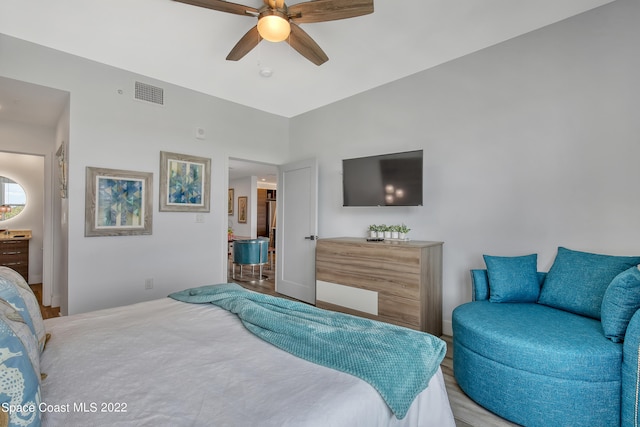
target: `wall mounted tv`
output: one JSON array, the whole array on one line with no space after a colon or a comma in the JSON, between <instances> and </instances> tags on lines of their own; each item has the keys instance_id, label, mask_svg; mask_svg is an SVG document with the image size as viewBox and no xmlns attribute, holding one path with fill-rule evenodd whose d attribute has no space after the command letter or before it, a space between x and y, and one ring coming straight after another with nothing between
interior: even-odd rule
<instances>
[{"instance_id":1,"label":"wall mounted tv","mask_svg":"<svg viewBox=\"0 0 640 427\"><path fill-rule=\"evenodd\" d=\"M423 200L423 150L348 159L343 159L343 206L422 206Z\"/></svg>"}]
</instances>

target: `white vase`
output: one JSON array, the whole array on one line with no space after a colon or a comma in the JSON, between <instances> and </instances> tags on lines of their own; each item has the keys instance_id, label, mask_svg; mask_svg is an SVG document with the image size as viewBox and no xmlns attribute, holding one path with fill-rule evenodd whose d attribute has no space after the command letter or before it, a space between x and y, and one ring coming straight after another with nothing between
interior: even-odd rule
<instances>
[{"instance_id":1,"label":"white vase","mask_svg":"<svg viewBox=\"0 0 640 427\"><path fill-rule=\"evenodd\" d=\"M377 232L372 230L369 230L369 237L372 238L377 238Z\"/></svg>"},{"instance_id":2,"label":"white vase","mask_svg":"<svg viewBox=\"0 0 640 427\"><path fill-rule=\"evenodd\" d=\"M394 239L398 239L399 237L399 232L395 231L392 231L391 234L391 238Z\"/></svg>"},{"instance_id":3,"label":"white vase","mask_svg":"<svg viewBox=\"0 0 640 427\"><path fill-rule=\"evenodd\" d=\"M391 231L384 231L384 238L388 239L391 238Z\"/></svg>"},{"instance_id":4,"label":"white vase","mask_svg":"<svg viewBox=\"0 0 640 427\"><path fill-rule=\"evenodd\" d=\"M399 239L406 240L407 236L407 234L405 233L400 232L399 235Z\"/></svg>"}]
</instances>

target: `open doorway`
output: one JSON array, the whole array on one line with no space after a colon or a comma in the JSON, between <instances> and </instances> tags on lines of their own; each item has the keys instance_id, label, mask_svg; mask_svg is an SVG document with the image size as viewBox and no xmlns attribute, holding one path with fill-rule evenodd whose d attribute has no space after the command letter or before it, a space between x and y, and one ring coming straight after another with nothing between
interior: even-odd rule
<instances>
[{"instance_id":1,"label":"open doorway","mask_svg":"<svg viewBox=\"0 0 640 427\"><path fill-rule=\"evenodd\" d=\"M29 284L42 286L43 280L43 255L45 224L44 212L45 200L45 179L44 156L38 155L22 154L0 151L0 205L6 209L0 217L0 226L2 230L0 265L7 266L15 270L22 275ZM17 235L16 239L10 238Z\"/></svg>"},{"instance_id":2,"label":"open doorway","mask_svg":"<svg viewBox=\"0 0 640 427\"><path fill-rule=\"evenodd\" d=\"M270 294L275 293L276 262L275 257L277 219L276 215L278 166L242 159L230 158L229 163L228 210L229 215L228 224L228 258L227 281L238 283L248 288ZM234 259L234 252L242 251L240 247L235 248L237 242L259 239L266 241L258 251L257 259Z\"/></svg>"},{"instance_id":3,"label":"open doorway","mask_svg":"<svg viewBox=\"0 0 640 427\"><path fill-rule=\"evenodd\" d=\"M66 222L67 204L60 194L59 183L60 179L59 170L55 165L59 160L55 153L64 141L69 141L69 115L70 93L60 90L0 76L0 151L7 153L22 154L43 164L38 184L29 184L25 212L8 223L2 228L15 229L26 229L32 231L29 246L29 283L41 285L42 305L60 307L61 314L67 314L67 227ZM34 167L12 161L10 165L21 168L15 174L24 173L25 177L19 179L25 183L34 178ZM37 211L37 217L29 217L27 210ZM39 208L35 208L34 199L41 200Z\"/></svg>"}]
</instances>

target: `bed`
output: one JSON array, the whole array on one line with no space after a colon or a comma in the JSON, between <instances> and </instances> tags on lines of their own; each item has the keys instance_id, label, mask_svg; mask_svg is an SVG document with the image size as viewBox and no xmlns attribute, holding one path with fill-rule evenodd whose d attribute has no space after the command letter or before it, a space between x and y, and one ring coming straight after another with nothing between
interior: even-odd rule
<instances>
[{"instance_id":1,"label":"bed","mask_svg":"<svg viewBox=\"0 0 640 427\"><path fill-rule=\"evenodd\" d=\"M37 425L38 417L44 426L364 426L455 426L440 368L430 379L427 387L415 398L403 419L398 419L378 392L367 382L352 375L307 361L282 350L251 333L236 314L213 304L190 304L167 297L157 300L43 321L44 328L50 337L39 357L38 369L42 374L36 412L31 425ZM9 411L9 419L32 419L28 411L19 414ZM34 326L36 348L43 332ZM0 284L7 281L0 270ZM17 358L4 359L3 366ZM15 348L8 348L11 354L18 353Z\"/></svg>"}]
</instances>

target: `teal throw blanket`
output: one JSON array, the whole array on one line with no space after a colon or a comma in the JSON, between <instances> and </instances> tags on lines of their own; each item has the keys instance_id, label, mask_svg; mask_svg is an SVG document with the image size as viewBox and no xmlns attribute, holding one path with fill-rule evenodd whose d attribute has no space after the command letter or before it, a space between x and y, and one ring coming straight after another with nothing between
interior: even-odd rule
<instances>
[{"instance_id":1,"label":"teal throw blanket","mask_svg":"<svg viewBox=\"0 0 640 427\"><path fill-rule=\"evenodd\" d=\"M445 342L429 334L381 322L317 308L306 304L249 291L236 284L229 283L189 289L169 295L173 299L190 303L212 303L237 314L247 329L264 340L289 353L317 364L357 376L372 385L380 394L398 419L404 418L415 397L426 388L430 379L436 372L446 352Z\"/></svg>"}]
</instances>

